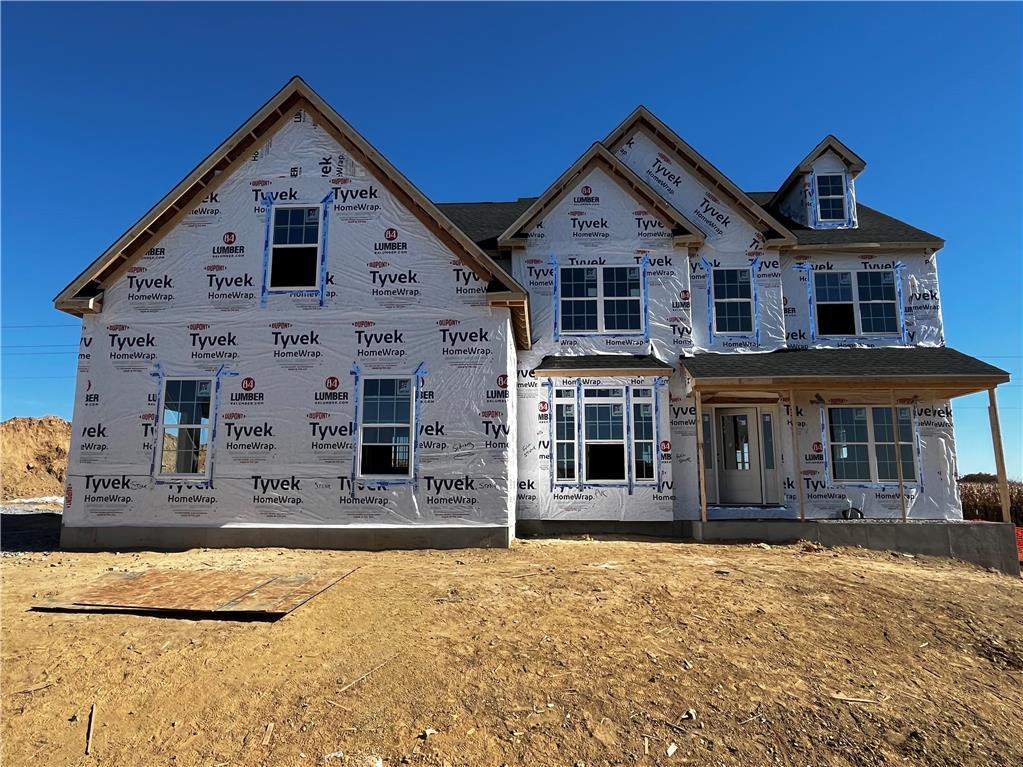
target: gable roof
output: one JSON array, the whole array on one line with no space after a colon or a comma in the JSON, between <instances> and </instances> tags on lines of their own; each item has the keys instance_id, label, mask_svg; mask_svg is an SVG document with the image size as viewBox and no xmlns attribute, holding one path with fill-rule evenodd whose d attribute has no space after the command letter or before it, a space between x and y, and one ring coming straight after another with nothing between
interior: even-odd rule
<instances>
[{"instance_id":1,"label":"gable roof","mask_svg":"<svg viewBox=\"0 0 1023 767\"><path fill-rule=\"evenodd\" d=\"M607 173L635 199L649 208L665 221L672 224L675 242L697 244L703 241L703 235L692 222L655 192L630 169L597 141L554 182L540 197L536 198L498 238L498 247L510 248L518 244L524 244L526 234L534 222L563 199L579 179L592 168L599 167Z\"/></svg>"},{"instance_id":2,"label":"gable roof","mask_svg":"<svg viewBox=\"0 0 1023 767\"><path fill-rule=\"evenodd\" d=\"M368 168L390 192L488 285L488 298L491 304L510 308L519 348L530 348L528 293L508 272L445 216L437 207L331 107L300 76L295 76L103 253L54 298L55 308L77 316L101 310L102 289L145 253L153 242L184 217L201 198L215 190L250 155L252 147L266 142L298 108L304 110L361 164Z\"/></svg>"},{"instance_id":3,"label":"gable roof","mask_svg":"<svg viewBox=\"0 0 1023 767\"><path fill-rule=\"evenodd\" d=\"M801 160L774 194L768 204L772 206L778 204L793 183L801 176L811 171L813 162L828 151L834 152L849 168L850 175L854 178L865 169L866 162L833 134L829 134Z\"/></svg>"},{"instance_id":4,"label":"gable roof","mask_svg":"<svg viewBox=\"0 0 1023 767\"><path fill-rule=\"evenodd\" d=\"M779 213L777 215L796 236L797 248L832 247L837 246L869 248L907 246L940 249L945 245L942 238L865 205L856 201L858 227L851 229L814 229L794 221ZM774 192L748 192L749 196L763 205L768 205L774 196Z\"/></svg>"},{"instance_id":5,"label":"gable roof","mask_svg":"<svg viewBox=\"0 0 1023 767\"><path fill-rule=\"evenodd\" d=\"M616 128L602 142L613 154L623 144L635 129L645 130L656 142L667 145L674 154L681 159L691 172L701 178L735 205L740 213L766 235L769 244L777 245L794 243L795 239L792 232L766 210L751 199L733 182L641 104Z\"/></svg>"},{"instance_id":6,"label":"gable roof","mask_svg":"<svg viewBox=\"0 0 1023 767\"><path fill-rule=\"evenodd\" d=\"M514 201L437 203L437 207L457 226L485 250L496 250L498 238L507 228L515 220L539 198L535 197L521 197Z\"/></svg>"}]
</instances>

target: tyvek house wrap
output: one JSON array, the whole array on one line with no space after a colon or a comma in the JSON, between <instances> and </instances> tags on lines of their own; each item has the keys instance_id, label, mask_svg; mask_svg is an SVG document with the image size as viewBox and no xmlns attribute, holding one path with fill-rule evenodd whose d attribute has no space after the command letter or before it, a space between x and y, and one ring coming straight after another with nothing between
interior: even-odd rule
<instances>
[{"instance_id":1,"label":"tyvek house wrap","mask_svg":"<svg viewBox=\"0 0 1023 767\"><path fill-rule=\"evenodd\" d=\"M682 350L691 348L692 338L689 304L689 268L685 252L673 249L671 225L661 220L601 169L592 167L563 199L549 209L540 221L528 232L526 248L513 256L513 275L530 292L534 341L532 350L519 352L518 397L520 431L518 517L525 519L563 519L661 521L673 519L672 447L667 374L659 377L542 378L531 372L546 355L653 354L672 366ZM597 484L558 481L552 459L554 388L569 388L579 392L598 383L631 392L630 387L655 389L655 480ZM557 297L561 268L577 266L619 266L640 269L644 324L640 331L605 335L565 333Z\"/></svg>"},{"instance_id":2,"label":"tyvek house wrap","mask_svg":"<svg viewBox=\"0 0 1023 767\"><path fill-rule=\"evenodd\" d=\"M782 289L782 265L778 250L764 248L765 238L739 213L642 130L636 130L617 150L616 155L667 202L684 215L703 233L705 240L696 257L691 260L691 313L693 324L693 351L749 352L774 350L785 346L785 325ZM750 333L722 334L715 331L713 310L713 274L715 269L751 269L753 300L753 327Z\"/></svg>"},{"instance_id":3,"label":"tyvek house wrap","mask_svg":"<svg viewBox=\"0 0 1023 767\"><path fill-rule=\"evenodd\" d=\"M431 525L438 526L509 525L514 494L516 450L513 341L508 310L487 307L484 283L305 113L300 112L106 291L103 313L84 318L64 524L71 526L116 525ZM358 442L360 381L376 375L411 376L415 387L414 428L418 435L412 479L384 482L359 480L353 460ZM155 476L163 379L181 376L209 376L214 386L210 480L168 483ZM266 291L269 221L273 206L286 202L320 206L323 212L321 289L296 294Z\"/></svg>"}]
</instances>

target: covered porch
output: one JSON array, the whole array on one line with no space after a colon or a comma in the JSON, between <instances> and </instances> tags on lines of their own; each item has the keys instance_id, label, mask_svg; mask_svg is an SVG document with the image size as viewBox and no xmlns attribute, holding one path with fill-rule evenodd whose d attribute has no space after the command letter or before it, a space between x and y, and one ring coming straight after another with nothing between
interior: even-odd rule
<instances>
[{"instance_id":1,"label":"covered porch","mask_svg":"<svg viewBox=\"0 0 1023 767\"><path fill-rule=\"evenodd\" d=\"M1004 522L1009 522L1009 492L998 417L996 387L1010 379L1005 371L946 347L787 350L767 353L699 354L681 359L687 393L694 399L701 524L713 519L861 520L914 521L920 519L935 521L961 519L961 507L955 483L955 456L949 400L957 396L988 391L991 432Z\"/></svg>"}]
</instances>

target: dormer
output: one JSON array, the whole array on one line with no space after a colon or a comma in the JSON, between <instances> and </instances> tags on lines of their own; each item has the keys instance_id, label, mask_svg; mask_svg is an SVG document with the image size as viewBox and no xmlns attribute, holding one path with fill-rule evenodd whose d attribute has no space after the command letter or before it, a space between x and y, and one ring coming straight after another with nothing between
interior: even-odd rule
<instances>
[{"instance_id":1,"label":"dormer","mask_svg":"<svg viewBox=\"0 0 1023 767\"><path fill-rule=\"evenodd\" d=\"M865 167L865 161L833 135L828 135L798 164L772 198L768 206L794 221L813 229L855 229L858 225L854 180Z\"/></svg>"}]
</instances>

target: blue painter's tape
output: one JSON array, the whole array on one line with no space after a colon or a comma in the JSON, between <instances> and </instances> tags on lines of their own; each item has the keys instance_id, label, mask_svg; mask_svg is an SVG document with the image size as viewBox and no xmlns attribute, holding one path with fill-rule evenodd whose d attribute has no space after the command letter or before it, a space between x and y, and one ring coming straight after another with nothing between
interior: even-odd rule
<instances>
[{"instance_id":1,"label":"blue painter's tape","mask_svg":"<svg viewBox=\"0 0 1023 767\"><path fill-rule=\"evenodd\" d=\"M580 489L583 487L582 480L585 469L585 458L584 451L580 450L583 443L582 434L582 422L583 418L582 407L582 384L581 379L576 381L576 404L575 408L576 414L576 443L575 447L576 465L576 474L577 484Z\"/></svg>"},{"instance_id":2,"label":"blue painter's tape","mask_svg":"<svg viewBox=\"0 0 1023 767\"><path fill-rule=\"evenodd\" d=\"M633 476L633 444L632 435L633 427L631 415L632 414L631 397L631 386L625 386L625 411L624 415L625 430L626 464L626 475L628 491L629 496L633 494L634 481Z\"/></svg>"},{"instance_id":3,"label":"blue painter's tape","mask_svg":"<svg viewBox=\"0 0 1023 767\"><path fill-rule=\"evenodd\" d=\"M403 484L411 484L414 489L418 491L418 481L420 458L418 442L421 420L421 391L428 373L425 363L421 361L414 372L415 385L413 406L416 415L413 433L410 437L413 447L413 468L411 480L404 480Z\"/></svg>"},{"instance_id":4,"label":"blue painter's tape","mask_svg":"<svg viewBox=\"0 0 1023 767\"><path fill-rule=\"evenodd\" d=\"M272 239L272 201L266 200L265 232L263 262L263 277L261 289L261 305L265 306L267 302L269 293L269 279L270 251Z\"/></svg>"},{"instance_id":5,"label":"blue painter's tape","mask_svg":"<svg viewBox=\"0 0 1023 767\"><path fill-rule=\"evenodd\" d=\"M559 298L560 271L556 257L552 254L548 259L548 263L553 269L552 309L553 315L553 337L556 342L560 340L560 296Z\"/></svg>"},{"instance_id":6,"label":"blue painter's tape","mask_svg":"<svg viewBox=\"0 0 1023 767\"><path fill-rule=\"evenodd\" d=\"M756 346L760 346L761 327L760 326L760 310L758 298L758 283L757 276L759 272L760 257L758 255L751 263L750 267L751 293L754 327L754 341Z\"/></svg>"},{"instance_id":7,"label":"blue painter's tape","mask_svg":"<svg viewBox=\"0 0 1023 767\"><path fill-rule=\"evenodd\" d=\"M320 287L319 306L324 306L325 302L327 278L327 263L328 241L329 217L328 213L329 207L329 202L332 198L334 192L329 192L321 202L322 207L321 220L321 238L320 261L319 267L320 271Z\"/></svg>"},{"instance_id":8,"label":"blue painter's tape","mask_svg":"<svg viewBox=\"0 0 1023 767\"><path fill-rule=\"evenodd\" d=\"M905 269L905 265L900 261L895 262L895 276L897 300L897 305L899 325L901 331L900 336L903 345L908 345L908 331L906 323L903 295L903 276Z\"/></svg>"},{"instance_id":9,"label":"blue painter's tape","mask_svg":"<svg viewBox=\"0 0 1023 767\"><path fill-rule=\"evenodd\" d=\"M713 314L713 300L712 296L713 284L713 267L706 258L701 256L700 261L704 268L706 273L706 295L707 304L706 308L707 314L707 343L708 347L712 346L714 341Z\"/></svg>"},{"instance_id":10,"label":"blue painter's tape","mask_svg":"<svg viewBox=\"0 0 1023 767\"><path fill-rule=\"evenodd\" d=\"M645 253L641 262L641 286L643 298L642 307L643 337L644 341L649 341L650 337L649 298L648 276L650 263L649 257Z\"/></svg>"},{"instance_id":11,"label":"blue painter's tape","mask_svg":"<svg viewBox=\"0 0 1023 767\"><path fill-rule=\"evenodd\" d=\"M357 467L359 458L358 449L360 439L359 435L360 423L360 380L362 372L359 362L355 360L349 373L353 376L354 386L353 399L354 405L353 428L353 444L355 448L351 463L349 488L351 497L355 498L355 484L357 473Z\"/></svg>"},{"instance_id":12,"label":"blue painter's tape","mask_svg":"<svg viewBox=\"0 0 1023 767\"><path fill-rule=\"evenodd\" d=\"M654 411L654 439L655 443L653 447L654 471L654 478L659 484L660 478L660 446L661 442L660 419L660 389L667 384L668 379L663 377L658 377L654 379L653 395Z\"/></svg>"},{"instance_id":13,"label":"blue painter's tape","mask_svg":"<svg viewBox=\"0 0 1023 767\"><path fill-rule=\"evenodd\" d=\"M556 414L553 392L554 385L552 380L548 378L544 385L547 389L548 414L549 412L548 424L550 453L549 468L549 487L552 492L555 486L557 467L558 454L557 449L557 443L555 439L554 425Z\"/></svg>"},{"instance_id":14,"label":"blue painter's tape","mask_svg":"<svg viewBox=\"0 0 1023 767\"><path fill-rule=\"evenodd\" d=\"M819 426L820 430L823 459L823 465L824 479L828 488L835 487L830 469L830 442L828 438L826 423L826 405L819 405ZM795 419L795 404L793 401L792 405L793 413L791 413ZM802 481L801 477L796 480Z\"/></svg>"}]
</instances>

